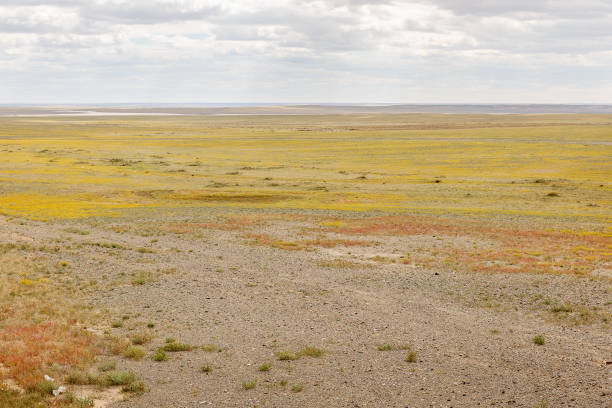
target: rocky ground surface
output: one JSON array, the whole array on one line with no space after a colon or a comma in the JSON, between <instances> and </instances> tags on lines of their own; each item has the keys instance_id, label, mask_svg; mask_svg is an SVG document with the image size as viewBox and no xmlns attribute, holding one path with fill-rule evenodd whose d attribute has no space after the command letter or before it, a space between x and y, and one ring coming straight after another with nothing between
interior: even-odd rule
<instances>
[{"instance_id":1,"label":"rocky ground surface","mask_svg":"<svg viewBox=\"0 0 612 408\"><path fill-rule=\"evenodd\" d=\"M153 339L144 346L149 354L140 361L120 360L120 366L136 371L147 385L147 393L122 401L106 401L109 408L132 407L484 407L611 407L612 399L612 337L609 323L574 324L571 319L562 320L538 310L536 298L562 296L565 302L585 301L610 309L610 281L605 278L520 274L478 274L425 269L411 264L361 261L357 254L365 249L339 247L290 250L255 244L241 231L205 229L198 233L147 236L106 225L2 221L3 241L26 242L30 245L56 245L59 249L48 256L71 264L70 272L82 282L97 281L86 291L93 307L109 310L109 318L96 329L119 337L147 331ZM156 362L149 356L169 338L197 347L189 351L168 353L168 361ZM378 252L386 257L404 242L425 239L413 236L405 238L377 237L380 245L369 249L368 257ZM265 227L281 234L292 225L277 223ZM297 353L295 360L278 360L281 352ZM325 350L319 357L315 351L298 353L308 347ZM544 336L544 345L534 344L535 336ZM111 327L114 320L123 321L122 327ZM269 363L269 371L260 371L261 365Z\"/></svg>"}]
</instances>

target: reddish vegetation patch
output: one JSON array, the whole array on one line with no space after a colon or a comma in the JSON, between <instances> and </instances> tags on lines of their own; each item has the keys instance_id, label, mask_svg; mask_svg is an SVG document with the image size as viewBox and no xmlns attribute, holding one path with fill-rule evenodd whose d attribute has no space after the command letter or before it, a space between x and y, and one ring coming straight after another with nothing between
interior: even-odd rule
<instances>
[{"instance_id":1,"label":"reddish vegetation patch","mask_svg":"<svg viewBox=\"0 0 612 408\"><path fill-rule=\"evenodd\" d=\"M392 216L387 217L378 217L366 219L350 220L343 220L344 226L329 227L327 230L335 232L340 232L348 234L369 235L425 235L435 233L442 233L450 235L465 232L469 227L471 232L477 227L476 223L467 221L472 225L461 225L456 223L452 223L451 220L443 220L426 217Z\"/></svg>"},{"instance_id":2,"label":"reddish vegetation patch","mask_svg":"<svg viewBox=\"0 0 612 408\"><path fill-rule=\"evenodd\" d=\"M435 250L435 257L420 257L417 263L429 266L456 266L467 267L471 270L482 272L511 272L587 274L598 268L610 268L612 240L606 233L582 233L570 231L554 231L526 229L504 225L489 225L473 220L449 219L438 219L431 217L393 216L354 220L344 220L345 225L326 229L331 232L365 236L372 235L400 235L429 236L434 235L445 238L451 244ZM455 243L451 240L458 237L479 241L486 240L486 245L475 245L472 249ZM405 262L416 262L414 258Z\"/></svg>"},{"instance_id":3,"label":"reddish vegetation patch","mask_svg":"<svg viewBox=\"0 0 612 408\"><path fill-rule=\"evenodd\" d=\"M0 362L7 372L7 377L12 379L22 386L26 387L31 386L42 381L44 375L50 373L49 368L52 364L57 367L66 366L75 367L92 360L98 350L92 335L83 329L68 327L52 323L44 323L25 326L13 326L3 327L0 333Z\"/></svg>"}]
</instances>

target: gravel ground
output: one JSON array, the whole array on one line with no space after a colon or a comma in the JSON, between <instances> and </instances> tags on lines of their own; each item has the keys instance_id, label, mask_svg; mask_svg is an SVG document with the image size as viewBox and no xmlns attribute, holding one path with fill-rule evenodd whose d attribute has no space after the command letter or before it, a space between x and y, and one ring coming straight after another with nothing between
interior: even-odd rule
<instances>
[{"instance_id":1,"label":"gravel ground","mask_svg":"<svg viewBox=\"0 0 612 408\"><path fill-rule=\"evenodd\" d=\"M80 225L88 235L66 232L74 224L2 222L3 239L44 244L59 239L63 248L48 256L68 261L81 280L97 279L100 283L90 293L91 304L110 311L111 320L129 316L122 328L110 328L110 321L98 328L122 336L148 329L155 338L145 346L151 354L169 337L193 345L217 344L219 351L205 351L201 346L191 351L170 353L168 361L156 362L148 357L140 361L121 360L121 366L137 371L149 388L143 395L111 403L108 408L131 407L459 407L496 406L523 407L612 407L612 337L609 323L577 325L555 320L538 309L534 299L544 296L562 296L566 302L586 302L610 309L610 280L567 276L478 274L430 270L397 263L372 263L342 268L322 266L322 262L347 257L353 249L339 248L295 251L252 244L241 232L206 230L197 236L172 234L147 237L128 232L116 232L107 226ZM308 345L325 350L324 355L279 362L277 352L297 352ZM403 239L377 236L379 254L389 254ZM152 273L145 284L133 285L129 279L143 270ZM279 223L267 228L287 232L293 226ZM482 307L482 297L495 298L494 306ZM535 335L544 335L545 345L533 344ZM257 380L255 387L245 391L242 383ZM102 242L122 245L120 249L95 245ZM272 363L269 372L257 370L263 363ZM380 351L378 345L394 345L391 350ZM207 374L200 370L207 363L212 369ZM405 361L411 350L416 362Z\"/></svg>"}]
</instances>

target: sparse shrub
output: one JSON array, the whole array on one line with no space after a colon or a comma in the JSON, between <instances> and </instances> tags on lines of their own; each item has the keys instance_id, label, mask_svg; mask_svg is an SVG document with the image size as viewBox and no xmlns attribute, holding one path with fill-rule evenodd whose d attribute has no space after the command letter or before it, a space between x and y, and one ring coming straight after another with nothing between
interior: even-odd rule
<instances>
[{"instance_id":1,"label":"sparse shrub","mask_svg":"<svg viewBox=\"0 0 612 408\"><path fill-rule=\"evenodd\" d=\"M416 358L416 352L412 351L408 353L405 358L405 361L410 363L414 363L417 361Z\"/></svg>"},{"instance_id":2,"label":"sparse shrub","mask_svg":"<svg viewBox=\"0 0 612 408\"><path fill-rule=\"evenodd\" d=\"M548 403L546 399L542 399L538 404L533 407L536 408L547 408L549 407Z\"/></svg>"},{"instance_id":3,"label":"sparse shrub","mask_svg":"<svg viewBox=\"0 0 612 408\"><path fill-rule=\"evenodd\" d=\"M104 386L111 386L128 385L135 381L136 377L134 373L129 370L124 371L114 371L108 372L98 378L98 384Z\"/></svg>"},{"instance_id":4,"label":"sparse shrub","mask_svg":"<svg viewBox=\"0 0 612 408\"><path fill-rule=\"evenodd\" d=\"M119 328L123 327L123 322L119 321L114 321L111 323L111 327L114 328Z\"/></svg>"},{"instance_id":5,"label":"sparse shrub","mask_svg":"<svg viewBox=\"0 0 612 408\"><path fill-rule=\"evenodd\" d=\"M135 285L145 285L149 277L147 274L141 273L140 273L132 280L132 284Z\"/></svg>"},{"instance_id":6,"label":"sparse shrub","mask_svg":"<svg viewBox=\"0 0 612 408\"><path fill-rule=\"evenodd\" d=\"M212 371L212 367L208 364L205 364L200 367L201 372L207 373L207 374L211 372Z\"/></svg>"},{"instance_id":7,"label":"sparse shrub","mask_svg":"<svg viewBox=\"0 0 612 408\"><path fill-rule=\"evenodd\" d=\"M132 393L141 394L145 392L145 386L144 382L140 381L136 381L126 385L122 387L122 392L127 392Z\"/></svg>"},{"instance_id":8,"label":"sparse shrub","mask_svg":"<svg viewBox=\"0 0 612 408\"><path fill-rule=\"evenodd\" d=\"M291 387L291 391L297 393L302 391L303 390L303 386L301 385L295 385Z\"/></svg>"},{"instance_id":9,"label":"sparse shrub","mask_svg":"<svg viewBox=\"0 0 612 408\"><path fill-rule=\"evenodd\" d=\"M73 393L67 392L62 396L61 400L63 403L72 404L71 407L75 406L78 408L83 408L94 407L94 400L88 397L80 398L76 397Z\"/></svg>"},{"instance_id":10,"label":"sparse shrub","mask_svg":"<svg viewBox=\"0 0 612 408\"><path fill-rule=\"evenodd\" d=\"M283 351L285 352L281 352L277 353L277 356L278 360L283 361L288 361L300 359L298 358L300 357L295 354L287 351Z\"/></svg>"},{"instance_id":11,"label":"sparse shrub","mask_svg":"<svg viewBox=\"0 0 612 408\"><path fill-rule=\"evenodd\" d=\"M95 405L94 400L89 397L80 398L76 397L74 401L77 405L80 408L94 407Z\"/></svg>"},{"instance_id":12,"label":"sparse shrub","mask_svg":"<svg viewBox=\"0 0 612 408\"><path fill-rule=\"evenodd\" d=\"M28 387L28 391L30 392L34 392L44 396L47 395L51 395L53 390L53 389L57 388L55 383L54 382L45 380L38 383L30 387Z\"/></svg>"},{"instance_id":13,"label":"sparse shrub","mask_svg":"<svg viewBox=\"0 0 612 408\"><path fill-rule=\"evenodd\" d=\"M297 353L297 356L319 357L323 355L325 352L325 350L310 346L306 346L308 347L305 347Z\"/></svg>"},{"instance_id":14,"label":"sparse shrub","mask_svg":"<svg viewBox=\"0 0 612 408\"><path fill-rule=\"evenodd\" d=\"M258 370L262 372L266 372L270 370L272 366L272 364L268 362L263 364L258 367Z\"/></svg>"},{"instance_id":15,"label":"sparse shrub","mask_svg":"<svg viewBox=\"0 0 612 408\"><path fill-rule=\"evenodd\" d=\"M122 354L130 347L131 343L128 339L124 338L119 338L115 337L110 339L111 343L110 352L115 355L119 355Z\"/></svg>"},{"instance_id":16,"label":"sparse shrub","mask_svg":"<svg viewBox=\"0 0 612 408\"><path fill-rule=\"evenodd\" d=\"M211 352L220 351L220 349L217 345L211 344L206 344L208 345L204 345L201 347L203 351L207 352Z\"/></svg>"},{"instance_id":17,"label":"sparse shrub","mask_svg":"<svg viewBox=\"0 0 612 408\"><path fill-rule=\"evenodd\" d=\"M98 366L98 370L102 372L106 372L110 371L115 370L116 366L116 361L114 360L110 360L112 361L109 361L102 363Z\"/></svg>"},{"instance_id":18,"label":"sparse shrub","mask_svg":"<svg viewBox=\"0 0 612 408\"><path fill-rule=\"evenodd\" d=\"M70 373L69 373L67 377L66 376L66 381L68 384L77 385L84 385L89 384L89 377L86 372L80 371L74 371Z\"/></svg>"},{"instance_id":19,"label":"sparse shrub","mask_svg":"<svg viewBox=\"0 0 612 408\"><path fill-rule=\"evenodd\" d=\"M132 347L127 348L124 353L124 357L129 359L140 360L144 357L146 353L144 349L141 347L136 346L132 346Z\"/></svg>"},{"instance_id":20,"label":"sparse shrub","mask_svg":"<svg viewBox=\"0 0 612 408\"><path fill-rule=\"evenodd\" d=\"M168 360L168 358L166 352L162 349L161 348L157 350L155 354L153 354L152 359L159 362Z\"/></svg>"},{"instance_id":21,"label":"sparse shrub","mask_svg":"<svg viewBox=\"0 0 612 408\"><path fill-rule=\"evenodd\" d=\"M554 306L551 310L553 313L557 313L561 312L570 313L573 311L572 307L567 305L556 305L558 306Z\"/></svg>"},{"instance_id":22,"label":"sparse shrub","mask_svg":"<svg viewBox=\"0 0 612 408\"><path fill-rule=\"evenodd\" d=\"M132 335L130 338L133 344L138 345L142 345L148 343L151 339L151 335L147 333L137 333L139 334Z\"/></svg>"},{"instance_id":23,"label":"sparse shrub","mask_svg":"<svg viewBox=\"0 0 612 408\"><path fill-rule=\"evenodd\" d=\"M252 380L250 381L244 381L242 382L242 386L244 390L249 390L254 389L257 383L257 380Z\"/></svg>"},{"instance_id":24,"label":"sparse shrub","mask_svg":"<svg viewBox=\"0 0 612 408\"><path fill-rule=\"evenodd\" d=\"M190 345L173 341L173 342L168 343L162 347L163 351L170 352L190 351L194 348Z\"/></svg>"},{"instance_id":25,"label":"sparse shrub","mask_svg":"<svg viewBox=\"0 0 612 408\"><path fill-rule=\"evenodd\" d=\"M392 344L379 344L377 347L378 350L381 351L390 351L395 349L395 346Z\"/></svg>"},{"instance_id":26,"label":"sparse shrub","mask_svg":"<svg viewBox=\"0 0 612 408\"><path fill-rule=\"evenodd\" d=\"M537 345L544 345L545 343L545 339L543 335L538 335L533 338L533 342Z\"/></svg>"}]
</instances>

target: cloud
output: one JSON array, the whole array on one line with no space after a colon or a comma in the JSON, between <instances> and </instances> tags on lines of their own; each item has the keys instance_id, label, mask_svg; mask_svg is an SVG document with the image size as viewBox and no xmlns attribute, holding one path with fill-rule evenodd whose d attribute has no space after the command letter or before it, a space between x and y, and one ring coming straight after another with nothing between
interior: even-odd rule
<instances>
[{"instance_id":1,"label":"cloud","mask_svg":"<svg viewBox=\"0 0 612 408\"><path fill-rule=\"evenodd\" d=\"M221 13L222 7L217 4L208 4L193 0L164 0L117 0L113 1L93 1L90 5L78 7L82 16L90 20L124 24L152 24L206 19Z\"/></svg>"},{"instance_id":2,"label":"cloud","mask_svg":"<svg viewBox=\"0 0 612 408\"><path fill-rule=\"evenodd\" d=\"M606 0L581 0L579 4L573 0L517 0L509 1L487 0L472 1L456 0L425 0L430 4L446 9L450 10L459 15L466 15L489 16L537 14L541 16L577 18L590 18L599 15L612 12L612 4Z\"/></svg>"},{"instance_id":3,"label":"cloud","mask_svg":"<svg viewBox=\"0 0 612 408\"><path fill-rule=\"evenodd\" d=\"M237 0L230 2L217 0L5 0L0 3L0 76L9 79L0 82L0 102L37 101L127 101L172 99L176 101L263 100L292 101L381 101L406 102L485 101L533 102L567 90L569 99L580 95L581 101L611 102L612 74L608 73L612 60L612 3L606 0L584 0L579 7L571 0L514 1L408 0Z\"/></svg>"}]
</instances>

